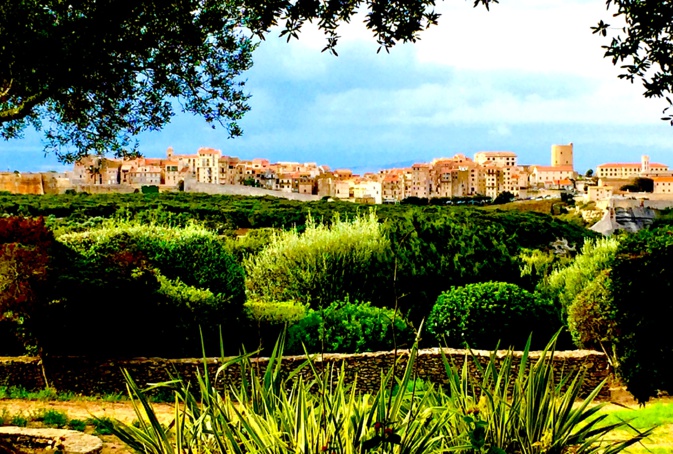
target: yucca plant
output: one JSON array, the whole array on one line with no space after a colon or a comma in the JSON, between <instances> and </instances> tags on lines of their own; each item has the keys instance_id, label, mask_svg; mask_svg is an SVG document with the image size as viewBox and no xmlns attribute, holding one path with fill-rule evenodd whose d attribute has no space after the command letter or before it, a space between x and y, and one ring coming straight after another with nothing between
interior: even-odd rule
<instances>
[{"instance_id":1,"label":"yucca plant","mask_svg":"<svg viewBox=\"0 0 673 454\"><path fill-rule=\"evenodd\" d=\"M116 435L136 451L148 453L241 453L412 454L448 452L502 454L617 453L648 435L649 430L623 441L603 441L604 436L624 424L604 424L600 408L590 404L600 391L600 386L583 400L579 400L583 374L556 380L552 360L555 338L535 363L529 361L527 347L518 367L514 367L514 354L510 350L500 361L493 352L485 365L480 365L476 356L466 357L461 368L444 357L448 381L446 389L428 383L419 388L414 366L417 347L410 349L405 367L398 365L381 372L378 390L373 393L359 392L357 379L347 384L344 365L323 367L308 355L305 364L286 374L282 373L282 339L275 347L265 369L259 372L247 354L226 361L211 378L206 367L197 376L194 388L178 378L155 386L172 387L175 394L175 418L167 428L160 424L143 390L125 373L130 395L140 423L135 427L116 421L113 428ZM241 368L241 382L218 390L221 375L234 364ZM469 373L469 360L478 368L478 378Z\"/></svg>"},{"instance_id":2,"label":"yucca plant","mask_svg":"<svg viewBox=\"0 0 673 454\"><path fill-rule=\"evenodd\" d=\"M577 454L602 453L617 453L647 437L653 429L642 432L626 440L605 442L605 437L611 432L626 425L626 423L602 424L606 416L600 412L605 404L593 404L595 399L606 382L602 382L589 395L582 399L580 394L585 374L584 370L572 375L555 374L555 367L553 359L557 333L533 364L529 357L530 338L523 352L517 368L514 363L514 353L511 349L498 361L496 351L492 352L486 365L481 365L475 354L471 358L481 380L468 373L468 357L460 368L443 356L449 382L450 399L462 415L473 451L492 453L552 454L572 453Z\"/></svg>"}]
</instances>

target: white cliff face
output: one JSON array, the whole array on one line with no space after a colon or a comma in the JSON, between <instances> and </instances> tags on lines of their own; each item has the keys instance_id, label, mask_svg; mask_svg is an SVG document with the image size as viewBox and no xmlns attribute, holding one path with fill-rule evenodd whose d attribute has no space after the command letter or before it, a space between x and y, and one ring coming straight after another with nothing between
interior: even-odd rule
<instances>
[{"instance_id":1,"label":"white cliff face","mask_svg":"<svg viewBox=\"0 0 673 454\"><path fill-rule=\"evenodd\" d=\"M617 202L612 200L605 212L604 217L589 229L609 236L617 230L625 230L629 232L636 232L646 226L652 224L656 215L656 211L636 200L621 200Z\"/></svg>"}]
</instances>

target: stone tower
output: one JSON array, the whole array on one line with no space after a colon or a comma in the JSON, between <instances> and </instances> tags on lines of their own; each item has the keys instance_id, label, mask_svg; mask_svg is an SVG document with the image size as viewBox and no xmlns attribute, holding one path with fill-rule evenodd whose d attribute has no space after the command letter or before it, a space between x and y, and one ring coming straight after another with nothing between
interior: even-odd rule
<instances>
[{"instance_id":1,"label":"stone tower","mask_svg":"<svg viewBox=\"0 0 673 454\"><path fill-rule=\"evenodd\" d=\"M552 145L551 152L551 167L565 166L569 166L573 167L573 143L570 143L566 145Z\"/></svg>"},{"instance_id":2,"label":"stone tower","mask_svg":"<svg viewBox=\"0 0 673 454\"><path fill-rule=\"evenodd\" d=\"M644 174L648 174L650 171L650 160L648 155L642 155L641 160L641 173Z\"/></svg>"}]
</instances>

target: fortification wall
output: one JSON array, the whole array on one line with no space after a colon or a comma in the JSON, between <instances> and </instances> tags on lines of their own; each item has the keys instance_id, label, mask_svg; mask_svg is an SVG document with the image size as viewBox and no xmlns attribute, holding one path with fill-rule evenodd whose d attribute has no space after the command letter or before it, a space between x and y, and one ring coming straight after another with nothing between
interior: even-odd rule
<instances>
[{"instance_id":1,"label":"fortification wall","mask_svg":"<svg viewBox=\"0 0 673 454\"><path fill-rule=\"evenodd\" d=\"M85 394L124 393L126 388L120 369L127 369L136 382L142 386L167 380L173 375L194 381L197 369L203 371L204 359L177 359L141 358L122 360L100 360L76 357L56 357L47 359L45 366L50 384L59 390ZM391 351L359 354L333 354L315 355L314 360L318 370L325 369L333 364L343 366L349 382L354 381L357 374L358 389L371 392L378 388L381 370L389 371L395 361L395 353ZM579 350L554 353L554 359L556 375L568 374L582 370L586 371L582 394L587 394L609 375L607 357L601 352ZM42 389L45 385L39 358L6 358L0 358L0 386L22 386L29 389ZM443 385L448 382L440 349L419 350L415 368L419 378ZM304 356L287 356L282 359L282 373L288 374L306 361ZM223 384L236 384L240 379L240 368L234 364L219 376ZM444 356L461 368L466 358L466 350L443 349ZM212 358L205 360L212 378L222 360ZM396 370L401 373L408 357L408 351L402 350L396 354L400 361ZM263 370L268 363L268 358L257 358L252 360L254 366ZM475 351L479 362L485 365L491 352ZM471 358L468 362L470 374L478 377L478 369ZM519 368L522 352L515 352L513 368ZM530 363L540 358L541 352L529 352ZM598 398L609 398L609 390L605 386ZM304 368L303 373L307 379L311 376L310 368ZM507 352L501 351L497 356L501 360Z\"/></svg>"},{"instance_id":2,"label":"fortification wall","mask_svg":"<svg viewBox=\"0 0 673 454\"><path fill-rule=\"evenodd\" d=\"M294 193L288 192L270 190L240 185L227 185L200 183L189 179L185 181L184 192L191 192L212 194L231 195L256 196L269 196L301 201L313 201L318 200L322 197L315 195Z\"/></svg>"},{"instance_id":3,"label":"fortification wall","mask_svg":"<svg viewBox=\"0 0 673 454\"><path fill-rule=\"evenodd\" d=\"M35 194L40 195L44 194L42 179L42 174L38 173L13 173L2 172L0 175L0 191L5 191L14 194Z\"/></svg>"}]
</instances>

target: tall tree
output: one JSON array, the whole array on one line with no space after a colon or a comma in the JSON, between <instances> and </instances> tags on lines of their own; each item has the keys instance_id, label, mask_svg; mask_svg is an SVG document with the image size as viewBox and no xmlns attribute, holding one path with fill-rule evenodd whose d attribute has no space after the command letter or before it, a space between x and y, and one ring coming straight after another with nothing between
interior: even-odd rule
<instances>
[{"instance_id":1,"label":"tall tree","mask_svg":"<svg viewBox=\"0 0 673 454\"><path fill-rule=\"evenodd\" d=\"M607 9L613 9L616 20L624 24L616 35L610 37L610 44L603 46L606 50L605 57L612 59L613 64L619 65L623 71L618 77L633 82L639 80L645 88L644 96L649 98L654 97L658 98L665 97L669 105L664 111L663 119L673 123L673 104L668 96L673 88L673 2L663 1L606 0ZM601 20L593 31L605 37L611 35L611 25Z\"/></svg>"},{"instance_id":2,"label":"tall tree","mask_svg":"<svg viewBox=\"0 0 673 454\"><path fill-rule=\"evenodd\" d=\"M0 6L0 134L4 139L18 138L29 124L45 131L46 151L53 151L63 160L70 161L84 154L111 152L122 155L134 152L137 145L130 142L132 137L143 131L160 129L168 123L178 102L181 110L200 115L209 123L220 121L233 137L241 132L236 122L248 109L240 73L251 67L254 44L242 31L241 5L235 2L210 0L4 0Z\"/></svg>"}]
</instances>

